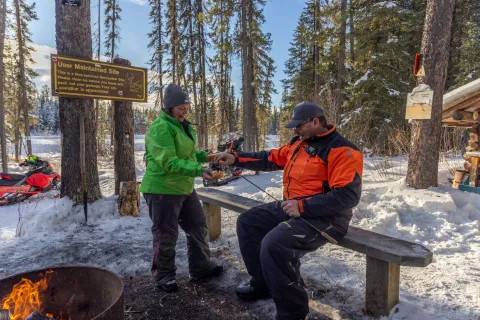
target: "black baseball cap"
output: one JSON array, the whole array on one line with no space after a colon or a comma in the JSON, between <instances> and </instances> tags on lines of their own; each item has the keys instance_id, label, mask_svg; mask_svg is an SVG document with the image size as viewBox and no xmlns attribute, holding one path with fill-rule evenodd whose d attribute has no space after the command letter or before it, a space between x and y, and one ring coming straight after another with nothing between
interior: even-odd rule
<instances>
[{"instance_id":1,"label":"black baseball cap","mask_svg":"<svg viewBox=\"0 0 480 320\"><path fill-rule=\"evenodd\" d=\"M294 128L303 122L324 116L324 110L317 105L311 102L303 102L296 105L293 110L292 116L292 120L285 125L285 128Z\"/></svg>"}]
</instances>

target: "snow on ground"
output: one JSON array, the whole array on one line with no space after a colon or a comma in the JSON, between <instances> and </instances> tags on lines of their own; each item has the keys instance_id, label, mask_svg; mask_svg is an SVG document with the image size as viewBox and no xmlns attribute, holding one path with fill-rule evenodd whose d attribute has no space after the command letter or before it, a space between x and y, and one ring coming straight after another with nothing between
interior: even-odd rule
<instances>
[{"instance_id":1,"label":"snow on ground","mask_svg":"<svg viewBox=\"0 0 480 320\"><path fill-rule=\"evenodd\" d=\"M402 267L400 302L384 320L449 319L480 319L480 195L464 193L447 186L451 168L462 166L461 158L444 158L439 169L439 187L426 190L415 190L407 186L404 177L406 173L407 163L404 157L390 158L367 158L364 168L364 182L361 202L356 209L352 224L366 229L422 244L434 251L434 262L426 268ZM38 268L57 265L92 265L106 268L125 276L149 273L151 257L151 224L146 206L142 199L140 217L119 217L116 200L113 194L113 160L99 158L99 174L104 198L89 206L88 224L84 222L83 208L73 206L69 199L52 199L53 191L17 205L0 207L0 277ZM307 291L311 297L310 306L314 315L322 314L331 319L372 319L363 315L365 284L365 256L340 247L329 244L302 258L302 273L308 286ZM220 285L233 293L237 284L248 277L238 249L235 226L238 214L227 210L222 210L222 237L210 244L213 257L225 265L225 275L219 278ZM249 179L277 199L281 198L282 171L247 176ZM219 188L220 189L263 201L274 200L242 178ZM188 274L185 236L181 234L177 247L177 273ZM270 300L251 303L251 311L264 315L265 319L272 319L276 308ZM136 152L137 178L141 179L145 168L142 161L143 152ZM58 160L59 154L48 151L44 155ZM196 187L201 187L202 181L197 178Z\"/></svg>"}]
</instances>

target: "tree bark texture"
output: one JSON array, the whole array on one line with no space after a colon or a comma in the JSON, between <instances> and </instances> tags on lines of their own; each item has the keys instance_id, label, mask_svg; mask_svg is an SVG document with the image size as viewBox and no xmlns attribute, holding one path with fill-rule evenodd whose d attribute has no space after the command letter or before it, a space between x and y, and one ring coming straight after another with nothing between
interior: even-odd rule
<instances>
[{"instance_id":1,"label":"tree bark texture","mask_svg":"<svg viewBox=\"0 0 480 320\"><path fill-rule=\"evenodd\" d=\"M17 41L19 57L18 56L19 61L20 81L22 89L22 96L21 103L23 108L24 122L24 126L25 138L27 146L27 151L30 156L32 154L32 150L30 132L29 118L28 113L28 102L26 81L25 68L24 45L25 47L24 39L22 33L22 23L20 13L20 7L19 0L15 0L16 21L17 31Z\"/></svg>"},{"instance_id":2,"label":"tree bark texture","mask_svg":"<svg viewBox=\"0 0 480 320\"><path fill-rule=\"evenodd\" d=\"M3 52L4 52L5 35L6 23L6 10L7 0L1 0L0 7L0 71L0 136L2 168L2 172L8 172L8 163L6 143L5 120L4 88L5 75L3 62L4 56Z\"/></svg>"},{"instance_id":3,"label":"tree bark texture","mask_svg":"<svg viewBox=\"0 0 480 320\"><path fill-rule=\"evenodd\" d=\"M443 96L446 79L449 54L449 50L452 19L455 6L455 0L427 0L426 16L422 41L421 53L423 54L423 58L425 71L425 77L419 78L418 82L427 84L434 92L432 110L432 115L430 120L417 120L413 122L412 129L411 148L409 156L407 175L407 183L411 186L418 189L423 189L433 186L437 186L438 180L438 167L441 136Z\"/></svg>"},{"instance_id":4,"label":"tree bark texture","mask_svg":"<svg viewBox=\"0 0 480 320\"><path fill-rule=\"evenodd\" d=\"M115 186L115 194L119 195L120 187L120 183L124 181L136 181L134 145L134 119L132 102L116 101L115 100L114 105L115 110L114 115L115 130L114 135L114 164ZM127 66L131 66L131 63L127 60L116 58L113 63Z\"/></svg>"},{"instance_id":5,"label":"tree bark texture","mask_svg":"<svg viewBox=\"0 0 480 320\"><path fill-rule=\"evenodd\" d=\"M195 47L195 42L193 30L193 19L192 15L194 11L193 10L192 0L189 0L189 9L190 13L189 18L190 50L190 56L191 62L190 60L191 65L190 65L192 76L192 87L194 98L194 111L195 121L198 126L200 122L200 113L199 106L197 98L197 79L195 63L196 62Z\"/></svg>"},{"instance_id":6,"label":"tree bark texture","mask_svg":"<svg viewBox=\"0 0 480 320\"><path fill-rule=\"evenodd\" d=\"M341 114L341 110L344 100L345 78L345 66L346 44L346 35L347 13L346 9L347 1L345 0L341 0L340 7L340 18L341 18L339 34L339 47L338 62L337 85L337 93L335 101L335 116L334 123L340 123Z\"/></svg>"},{"instance_id":7,"label":"tree bark texture","mask_svg":"<svg viewBox=\"0 0 480 320\"><path fill-rule=\"evenodd\" d=\"M69 197L76 203L81 203L83 200L80 165L80 118L84 117L86 141L86 165L87 179L88 201L92 202L101 197L98 175L97 162L97 153L95 119L95 113L93 99L59 98L60 129L63 136L62 143L62 156L61 169L62 173L61 196ZM78 58L90 60L92 56L92 49L90 15L90 0L83 0L80 7L62 5L62 0L55 0L56 8L56 44L58 54Z\"/></svg>"},{"instance_id":8,"label":"tree bark texture","mask_svg":"<svg viewBox=\"0 0 480 320\"><path fill-rule=\"evenodd\" d=\"M242 75L243 79L242 83L243 103L243 136L245 140L245 150L252 152L255 144L254 141L253 118L252 116L253 112L253 75L252 70L253 52L253 47L248 33L249 31L249 21L254 18L252 16L253 5L252 0L242 0L242 18L241 22L242 30L242 60L243 70Z\"/></svg>"}]
</instances>

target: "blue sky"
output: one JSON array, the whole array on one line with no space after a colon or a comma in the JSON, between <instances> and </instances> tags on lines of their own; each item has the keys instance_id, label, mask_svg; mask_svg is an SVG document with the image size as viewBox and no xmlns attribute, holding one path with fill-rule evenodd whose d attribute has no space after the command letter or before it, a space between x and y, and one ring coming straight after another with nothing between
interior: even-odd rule
<instances>
[{"instance_id":1,"label":"blue sky","mask_svg":"<svg viewBox=\"0 0 480 320\"><path fill-rule=\"evenodd\" d=\"M271 54L277 68L275 76L275 85L279 93L273 97L273 105L279 105L281 100L281 84L280 80L284 78L284 64L288 57L288 51L294 30L301 12L304 6L305 0L268 0L263 12L266 18L263 30L271 33L273 42ZM148 41L147 34L151 28L148 17L149 9L148 0L119 0L122 10L120 26L122 39L119 46L118 53L123 58L129 59L134 66L148 68L149 53L147 47ZM55 45L55 2L50 0L37 0L37 13L40 20L30 23L30 29L33 34L32 41L41 48L38 54L34 55L34 59L45 59L46 55ZM239 63L234 63L234 68L232 75L237 91L241 81ZM97 21L98 9L92 7L92 24ZM49 61L37 62L37 67L42 68L38 65L49 66ZM48 83L48 77L44 77L40 80ZM99 0L91 0L94 6ZM102 5L102 16L103 14L103 3Z\"/></svg>"}]
</instances>

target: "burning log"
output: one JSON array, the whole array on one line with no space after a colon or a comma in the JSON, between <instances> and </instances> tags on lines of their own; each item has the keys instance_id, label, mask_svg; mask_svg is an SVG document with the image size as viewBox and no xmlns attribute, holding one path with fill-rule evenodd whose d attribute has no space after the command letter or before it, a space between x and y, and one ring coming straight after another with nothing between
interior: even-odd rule
<instances>
[{"instance_id":1,"label":"burning log","mask_svg":"<svg viewBox=\"0 0 480 320\"><path fill-rule=\"evenodd\" d=\"M36 312L35 312L31 314L24 320L52 320L52 318L50 318L40 313Z\"/></svg>"}]
</instances>

